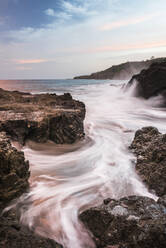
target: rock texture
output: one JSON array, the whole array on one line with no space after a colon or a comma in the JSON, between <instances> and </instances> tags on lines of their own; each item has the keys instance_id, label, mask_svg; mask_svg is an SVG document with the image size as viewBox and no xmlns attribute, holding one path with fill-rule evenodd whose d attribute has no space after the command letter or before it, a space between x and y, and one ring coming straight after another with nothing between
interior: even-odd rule
<instances>
[{"instance_id":1,"label":"rock texture","mask_svg":"<svg viewBox=\"0 0 166 248\"><path fill-rule=\"evenodd\" d=\"M25 248L23 247L30 248L62 248L62 246L58 244L54 241L46 238L41 237L35 234L27 228L19 223L18 218L16 211L13 210L0 216L0 247L3 248Z\"/></svg>"},{"instance_id":2,"label":"rock texture","mask_svg":"<svg viewBox=\"0 0 166 248\"><path fill-rule=\"evenodd\" d=\"M72 99L72 96L68 93L63 94L65 95L58 96L55 94L48 94L32 95L28 93L23 93L15 91L11 92L0 89L0 131L4 131L10 136L12 140L19 141L22 145L28 139L38 142L45 142L49 139L53 141L58 144L69 143L73 143L78 140L84 137L84 133L83 122L85 115L85 105L81 102Z\"/></svg>"},{"instance_id":3,"label":"rock texture","mask_svg":"<svg viewBox=\"0 0 166 248\"><path fill-rule=\"evenodd\" d=\"M166 248L166 134L161 134L155 127L145 127L135 133L135 137L130 147L133 152L137 156L136 169L142 180L146 183L150 190L155 191L159 198L157 202L150 198L141 196L133 196L125 197L119 200L111 199L105 199L103 203L99 206L88 209L80 214L80 218L81 220L89 230L95 243L97 248Z\"/></svg>"},{"instance_id":4,"label":"rock texture","mask_svg":"<svg viewBox=\"0 0 166 248\"><path fill-rule=\"evenodd\" d=\"M127 87L131 86L135 81L137 82L136 89L136 96L139 96L144 98L147 99L153 96L160 94L164 95L166 98L166 59L165 61L158 63L153 63L148 69L144 70L142 70L140 74L136 75L134 75L127 85Z\"/></svg>"},{"instance_id":5,"label":"rock texture","mask_svg":"<svg viewBox=\"0 0 166 248\"><path fill-rule=\"evenodd\" d=\"M11 144L10 140L18 141L20 144L24 144L29 139L38 142L44 142L48 140L51 140L58 144L71 143L81 139L84 135L83 121L85 116L85 105L81 102L73 100L71 95L67 93L61 96L57 96L56 94L48 94L32 95L28 93L16 92L18 91L11 92L0 89L0 247L9 248L20 248L25 247L34 248L38 247L45 248L59 248L63 247L52 240L44 238L38 236L24 226L20 225L17 212L13 209L8 212L3 213L3 210L11 201L20 196L28 190L29 186L28 181L30 173L29 170L29 163L25 160L23 152L17 151Z\"/></svg>"},{"instance_id":6,"label":"rock texture","mask_svg":"<svg viewBox=\"0 0 166 248\"><path fill-rule=\"evenodd\" d=\"M154 190L155 192L158 196L162 196L166 194L166 134L161 134L156 128L152 127L145 127L136 132L135 135L134 139L130 147L131 150L133 151L137 158L136 166L136 170L142 179L147 185L149 188L149 190Z\"/></svg>"},{"instance_id":7,"label":"rock texture","mask_svg":"<svg viewBox=\"0 0 166 248\"><path fill-rule=\"evenodd\" d=\"M108 199L104 201L104 203L97 207L94 207L85 211L81 213L80 218L86 226L91 232L97 248L162 248L166 247L166 204L165 198L159 199L157 203L152 199L146 197L136 196L128 196L130 197L123 198L119 200Z\"/></svg>"},{"instance_id":8,"label":"rock texture","mask_svg":"<svg viewBox=\"0 0 166 248\"><path fill-rule=\"evenodd\" d=\"M7 206L8 203L27 191L29 186L28 179L30 175L29 170L29 166L28 161L25 161L23 152L17 151L11 144L9 140L4 132L0 132L0 247L5 248L21 248L25 247L30 248L60 248L62 247L52 240L40 237L35 234L27 228L19 223L17 211L14 209L7 212L3 213L3 209Z\"/></svg>"},{"instance_id":9,"label":"rock texture","mask_svg":"<svg viewBox=\"0 0 166 248\"><path fill-rule=\"evenodd\" d=\"M78 76L73 79L105 79L122 80L128 80L135 74L141 73L140 72L141 70L146 69L153 63L155 62L159 62L165 60L165 58L155 58L157 59L152 58L154 59L144 61L140 61L128 62L113 66L105 70L98 72L90 74L92 75Z\"/></svg>"},{"instance_id":10,"label":"rock texture","mask_svg":"<svg viewBox=\"0 0 166 248\"><path fill-rule=\"evenodd\" d=\"M59 144L68 143L72 143L84 137L83 121L85 116L85 105L81 102L73 100L71 95L67 93L61 96L57 96L56 94L47 94L33 95L16 91L12 92L0 89L0 247L7 248L21 248L25 247L30 248L61 248L63 247L52 240L40 237L35 234L27 228L19 223L18 212L14 209L4 213L4 209L11 201L20 196L28 190L29 186L28 181L30 174L28 161L25 161L24 154L12 146L10 140L18 141L20 144L24 144L29 139L38 142L44 142L49 139Z\"/></svg>"},{"instance_id":11,"label":"rock texture","mask_svg":"<svg viewBox=\"0 0 166 248\"><path fill-rule=\"evenodd\" d=\"M10 201L17 197L18 197L27 190L29 185L28 182L29 176L30 174L29 169L29 165L28 161L25 161L23 152L17 151L16 148L12 147L10 141L6 136L5 132L0 132L0 208L2 208L6 206Z\"/></svg>"}]
</instances>

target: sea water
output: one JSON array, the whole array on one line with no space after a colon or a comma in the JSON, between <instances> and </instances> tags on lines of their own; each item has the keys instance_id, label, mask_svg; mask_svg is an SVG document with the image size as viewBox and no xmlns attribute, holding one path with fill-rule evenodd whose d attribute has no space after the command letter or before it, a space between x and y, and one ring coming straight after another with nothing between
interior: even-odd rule
<instances>
[{"instance_id":1,"label":"sea water","mask_svg":"<svg viewBox=\"0 0 166 248\"><path fill-rule=\"evenodd\" d=\"M124 88L125 81L97 80L20 80L18 81L0 81L0 87L11 90L17 90L34 93L53 93L62 94L66 92L71 92L73 98L84 102L86 106L86 117L84 123L86 136L84 140L72 145L57 145L51 142L40 144L29 142L22 149L30 163L31 176L30 181L31 188L29 193L21 197L19 201L21 208L21 221L39 234L53 239L59 242L66 248L91 248L95 247L89 233L79 219L79 213L88 208L101 203L103 199L108 197L117 199L121 197L135 194L156 198L154 194L150 193L137 174L134 166L135 162L135 158L128 148L134 137L135 131L145 126L156 126L162 133L166 132L166 112L164 108L160 108L160 104L163 99L159 96L146 100L134 97L134 86L126 92Z\"/></svg>"}]
</instances>

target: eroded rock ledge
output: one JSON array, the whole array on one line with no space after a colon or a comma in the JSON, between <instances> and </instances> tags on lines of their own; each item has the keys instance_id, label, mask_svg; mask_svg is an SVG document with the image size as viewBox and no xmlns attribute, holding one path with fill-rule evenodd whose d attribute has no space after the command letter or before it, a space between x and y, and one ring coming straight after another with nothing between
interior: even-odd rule
<instances>
[{"instance_id":1,"label":"eroded rock ledge","mask_svg":"<svg viewBox=\"0 0 166 248\"><path fill-rule=\"evenodd\" d=\"M0 88L0 131L4 131L10 136L12 140L19 141L22 145L29 139L38 142L46 142L47 140L51 140L58 144L69 143L73 143L85 136L84 133L83 121L85 117L85 107L84 103L72 99L72 96L68 93L63 94L65 95L58 96L55 94L46 94L32 95L28 93L24 93L15 91L14 92L6 91Z\"/></svg>"}]
</instances>

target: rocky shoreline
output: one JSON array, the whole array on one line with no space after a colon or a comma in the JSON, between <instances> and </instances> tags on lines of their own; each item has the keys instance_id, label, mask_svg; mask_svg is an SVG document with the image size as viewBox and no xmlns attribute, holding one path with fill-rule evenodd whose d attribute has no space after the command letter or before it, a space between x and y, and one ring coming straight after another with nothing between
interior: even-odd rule
<instances>
[{"instance_id":1,"label":"rocky shoreline","mask_svg":"<svg viewBox=\"0 0 166 248\"><path fill-rule=\"evenodd\" d=\"M145 127L136 131L134 139L129 148L136 156L136 164L133 165L142 180L147 186L151 192L159 197L157 201L147 197L137 196L130 196L118 200L112 199L105 199L101 205L88 209L80 214L80 218L85 225L90 231L97 248L162 248L166 247L166 134L162 134L154 127ZM135 96L147 99L159 95L163 96L163 106L165 106L166 74L166 62L153 63L147 70L142 70L140 74L134 75L127 85L126 89L136 82Z\"/></svg>"},{"instance_id":2,"label":"rocky shoreline","mask_svg":"<svg viewBox=\"0 0 166 248\"><path fill-rule=\"evenodd\" d=\"M160 197L156 203L152 198L137 196L129 196L118 200L112 199L105 199L101 205L87 210L80 214L80 219L90 231L97 248L106 248L147 248L166 247L166 241L165 237L166 231L166 197L165 193L166 183L164 171L164 162L166 150L166 146L161 146L165 140L165 135L160 134L156 128L152 127L146 127L137 131L134 139L130 147L137 156L136 169L142 178L146 182L150 189L155 190ZM52 240L40 237L24 226L19 223L19 213L13 209L8 212L1 211L6 207L9 202L27 191L29 186L28 182L29 174L29 164L24 158L24 154L12 146L10 140L3 131L0 133L1 179L1 185L0 198L1 202L0 231L0 247L12 247L21 248L25 245L28 247L59 248L63 247ZM157 174L151 168L152 163L151 159L155 156L157 160L155 166ZM148 179L152 178L152 174L155 183L152 188ZM158 145L158 151L155 150L156 145ZM148 170L146 174L145 165ZM139 169L142 168L143 172Z\"/></svg>"},{"instance_id":3,"label":"rocky shoreline","mask_svg":"<svg viewBox=\"0 0 166 248\"><path fill-rule=\"evenodd\" d=\"M30 175L29 166L29 162L24 159L24 153L19 151L11 145L10 139L7 137L5 132L0 132L0 247L7 248L19 248L26 247L31 248L35 247L52 248L58 248L62 247L55 242L51 240L40 237L35 234L30 230L26 227L20 224L19 219L19 214L15 208L11 210L6 212L3 211L7 205L20 196L28 191L29 187L28 179Z\"/></svg>"},{"instance_id":4,"label":"rocky shoreline","mask_svg":"<svg viewBox=\"0 0 166 248\"><path fill-rule=\"evenodd\" d=\"M51 140L58 144L62 144L66 143L71 144L83 138L84 134L83 122L85 117L85 104L72 99L71 95L67 93L61 96L54 94L50 94L32 95L28 93L16 92L11 92L0 89L0 194L0 247L9 248L11 247L16 248L28 247L35 248L62 248L62 246L54 241L46 238L40 237L26 227L19 223L19 213L14 209L7 212L2 211L13 200L30 190L28 181L30 174L28 161L25 161L24 154L13 147L11 141L16 141L23 145L29 140L40 142L45 142ZM162 248L166 247L166 146L166 135L161 133L154 127L145 127L140 130L136 131L134 139L129 148L135 154L136 158L135 168L143 182L146 184L150 191L159 197L157 201L148 197L138 196L129 196L118 200L112 199L105 199L101 205L86 210L79 215L80 219L90 232L95 244L97 248Z\"/></svg>"},{"instance_id":5,"label":"rocky shoreline","mask_svg":"<svg viewBox=\"0 0 166 248\"><path fill-rule=\"evenodd\" d=\"M59 248L63 247L54 241L46 238L40 237L26 227L20 224L19 219L19 214L15 208L6 212L2 211L14 200L29 190L29 185L28 180L30 175L29 166L29 162L25 160L24 153L12 146L11 141L17 141L20 145L24 145L27 140L32 140L38 142L46 142L47 140L51 140L58 144L68 143L71 144L83 138L84 136L84 131L83 122L85 115L85 105L81 102L72 99L72 96L68 93L58 97L56 94L50 94L32 95L28 93L6 91L0 88L0 247L7 248L20 248L24 247L35 248Z\"/></svg>"},{"instance_id":6,"label":"rocky shoreline","mask_svg":"<svg viewBox=\"0 0 166 248\"><path fill-rule=\"evenodd\" d=\"M129 148L135 154L137 159L135 167L143 182L148 186L149 190L156 194L159 198L157 202L151 198L139 196L130 196L118 200L112 199L105 199L101 205L87 210L80 214L80 218L85 225L90 231L97 248L162 248L166 247L166 159L166 135L161 134L155 127L145 127L135 133L135 137Z\"/></svg>"}]
</instances>

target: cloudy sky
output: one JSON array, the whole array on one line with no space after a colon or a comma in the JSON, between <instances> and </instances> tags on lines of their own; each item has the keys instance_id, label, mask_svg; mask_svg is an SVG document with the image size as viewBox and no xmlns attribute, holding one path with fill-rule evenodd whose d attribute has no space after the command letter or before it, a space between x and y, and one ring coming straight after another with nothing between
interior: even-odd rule
<instances>
[{"instance_id":1,"label":"cloudy sky","mask_svg":"<svg viewBox=\"0 0 166 248\"><path fill-rule=\"evenodd\" d=\"M166 0L0 0L0 79L41 79L70 78L76 75L87 74L104 69L118 63L134 60L140 60L147 59L153 56L157 57L166 56L166 19L165 15L166 7Z\"/></svg>"}]
</instances>

